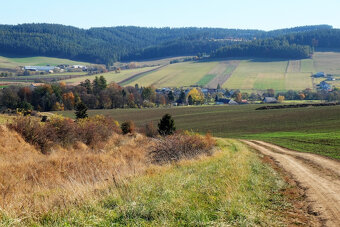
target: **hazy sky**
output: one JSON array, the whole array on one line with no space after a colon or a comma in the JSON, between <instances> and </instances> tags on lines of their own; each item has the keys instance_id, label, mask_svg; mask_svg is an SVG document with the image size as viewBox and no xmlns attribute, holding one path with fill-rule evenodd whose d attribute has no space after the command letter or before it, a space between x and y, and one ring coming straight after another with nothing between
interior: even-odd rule
<instances>
[{"instance_id":1,"label":"hazy sky","mask_svg":"<svg viewBox=\"0 0 340 227\"><path fill-rule=\"evenodd\" d=\"M85 28L94 27L127 25L131 25L153 27L187 27L191 26L202 27L240 28L244 29L249 28L268 30L280 28L292 27L305 25L328 24L340 29L340 0L169 0L165 1L161 0L45 0L1 0L0 24L14 24L38 22L65 24Z\"/></svg>"}]
</instances>

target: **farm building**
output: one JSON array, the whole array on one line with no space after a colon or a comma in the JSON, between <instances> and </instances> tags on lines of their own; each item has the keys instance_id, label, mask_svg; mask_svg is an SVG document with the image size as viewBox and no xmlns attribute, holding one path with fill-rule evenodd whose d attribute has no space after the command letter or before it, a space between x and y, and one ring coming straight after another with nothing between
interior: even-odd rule
<instances>
[{"instance_id":1,"label":"farm building","mask_svg":"<svg viewBox=\"0 0 340 227\"><path fill-rule=\"evenodd\" d=\"M330 91L332 90L332 85L328 84L326 81L322 81L319 85L319 87L321 90Z\"/></svg>"},{"instance_id":2,"label":"farm building","mask_svg":"<svg viewBox=\"0 0 340 227\"><path fill-rule=\"evenodd\" d=\"M57 67L53 66L26 66L25 65L24 70L33 71L43 71L48 72L52 71Z\"/></svg>"},{"instance_id":3,"label":"farm building","mask_svg":"<svg viewBox=\"0 0 340 227\"><path fill-rule=\"evenodd\" d=\"M312 76L316 78L321 78L326 77L326 74L323 72L319 72L315 74Z\"/></svg>"},{"instance_id":4,"label":"farm building","mask_svg":"<svg viewBox=\"0 0 340 227\"><path fill-rule=\"evenodd\" d=\"M220 100L219 98L217 102L216 100L216 104L219 105L227 104L230 105L237 105L239 104L235 101L231 99L220 98Z\"/></svg>"},{"instance_id":5,"label":"farm building","mask_svg":"<svg viewBox=\"0 0 340 227\"><path fill-rule=\"evenodd\" d=\"M277 99L273 97L266 97L263 99L263 103L277 103Z\"/></svg>"}]
</instances>

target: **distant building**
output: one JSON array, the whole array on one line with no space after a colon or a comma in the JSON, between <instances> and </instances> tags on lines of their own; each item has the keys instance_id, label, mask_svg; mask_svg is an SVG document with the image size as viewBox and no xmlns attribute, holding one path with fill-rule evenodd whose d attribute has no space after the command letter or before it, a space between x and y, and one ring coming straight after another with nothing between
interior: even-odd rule
<instances>
[{"instance_id":1,"label":"distant building","mask_svg":"<svg viewBox=\"0 0 340 227\"><path fill-rule=\"evenodd\" d=\"M326 74L323 72L319 72L315 74L312 76L316 78L321 78L326 77Z\"/></svg>"},{"instance_id":2,"label":"distant building","mask_svg":"<svg viewBox=\"0 0 340 227\"><path fill-rule=\"evenodd\" d=\"M216 103L218 105L228 104L229 105L237 105L239 104L235 101L231 99L229 99L221 98L217 100Z\"/></svg>"},{"instance_id":3,"label":"distant building","mask_svg":"<svg viewBox=\"0 0 340 227\"><path fill-rule=\"evenodd\" d=\"M31 71L41 71L48 72L52 71L53 73L53 70L57 67L53 66L24 66L24 70Z\"/></svg>"},{"instance_id":4,"label":"distant building","mask_svg":"<svg viewBox=\"0 0 340 227\"><path fill-rule=\"evenodd\" d=\"M326 81L322 81L319 85L319 87L321 90L330 91L332 90L332 85L328 84Z\"/></svg>"},{"instance_id":5,"label":"distant building","mask_svg":"<svg viewBox=\"0 0 340 227\"><path fill-rule=\"evenodd\" d=\"M264 104L265 103L277 103L278 102L276 98L272 97L266 97L262 100Z\"/></svg>"}]
</instances>

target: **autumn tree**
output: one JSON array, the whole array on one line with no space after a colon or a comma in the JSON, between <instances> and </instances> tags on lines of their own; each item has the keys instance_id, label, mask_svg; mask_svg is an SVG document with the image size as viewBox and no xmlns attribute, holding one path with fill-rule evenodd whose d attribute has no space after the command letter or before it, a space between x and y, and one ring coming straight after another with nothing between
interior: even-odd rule
<instances>
[{"instance_id":1,"label":"autumn tree","mask_svg":"<svg viewBox=\"0 0 340 227\"><path fill-rule=\"evenodd\" d=\"M69 91L71 92L65 93L62 95L62 99L64 104L64 107L69 110L72 110L74 107L75 101L75 97L73 93L74 92Z\"/></svg>"},{"instance_id":2,"label":"autumn tree","mask_svg":"<svg viewBox=\"0 0 340 227\"><path fill-rule=\"evenodd\" d=\"M194 88L188 93L188 97L191 96L193 104L199 105L197 104L203 104L204 102L204 97L203 93L199 90L195 88Z\"/></svg>"},{"instance_id":3,"label":"autumn tree","mask_svg":"<svg viewBox=\"0 0 340 227\"><path fill-rule=\"evenodd\" d=\"M277 99L279 103L281 103L285 100L285 96L281 95L279 95Z\"/></svg>"}]
</instances>

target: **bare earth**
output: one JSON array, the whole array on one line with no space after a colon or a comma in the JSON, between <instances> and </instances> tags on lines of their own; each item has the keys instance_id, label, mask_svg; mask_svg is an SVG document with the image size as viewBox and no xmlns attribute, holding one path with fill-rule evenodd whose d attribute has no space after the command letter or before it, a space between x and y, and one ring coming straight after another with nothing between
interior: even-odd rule
<instances>
[{"instance_id":1,"label":"bare earth","mask_svg":"<svg viewBox=\"0 0 340 227\"><path fill-rule=\"evenodd\" d=\"M340 162L316 155L308 153L304 153L293 151L268 143L260 141L244 141L245 143L263 154L271 157L286 171L291 174L296 181L299 182L302 187L306 188L307 201L311 203L311 209L318 214L319 214L324 221L324 226L340 226Z\"/></svg>"}]
</instances>

